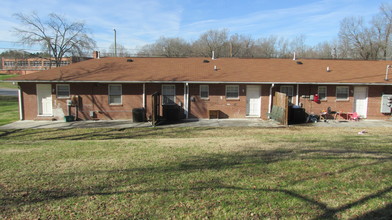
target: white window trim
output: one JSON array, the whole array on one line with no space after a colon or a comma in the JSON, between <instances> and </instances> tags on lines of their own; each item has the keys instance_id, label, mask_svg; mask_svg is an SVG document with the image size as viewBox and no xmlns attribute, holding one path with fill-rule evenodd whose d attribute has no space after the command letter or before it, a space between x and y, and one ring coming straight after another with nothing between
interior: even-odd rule
<instances>
[{"instance_id":1,"label":"white window trim","mask_svg":"<svg viewBox=\"0 0 392 220\"><path fill-rule=\"evenodd\" d=\"M349 99L349 95L350 91L349 90L349 86L336 86L336 94L335 98L336 96L336 101L348 101ZM347 88L347 98L345 99L338 98L338 88Z\"/></svg>"},{"instance_id":2,"label":"white window trim","mask_svg":"<svg viewBox=\"0 0 392 220\"><path fill-rule=\"evenodd\" d=\"M163 84L161 88L162 100L162 105L175 105L176 103L176 86L173 84ZM174 88L174 94L173 103L171 104L164 104L164 87L166 86L173 86Z\"/></svg>"},{"instance_id":3,"label":"white window trim","mask_svg":"<svg viewBox=\"0 0 392 220\"><path fill-rule=\"evenodd\" d=\"M65 99L70 98L70 85L68 84L56 84L56 98L59 99ZM60 86L64 86L68 87L68 96L59 96L58 92L59 90L59 89L58 87Z\"/></svg>"},{"instance_id":4,"label":"white window trim","mask_svg":"<svg viewBox=\"0 0 392 220\"><path fill-rule=\"evenodd\" d=\"M227 100L239 100L239 95L240 97L239 90L239 85L226 85L225 92L225 96ZM229 86L230 87L237 87L237 97L228 97L227 94Z\"/></svg>"},{"instance_id":5,"label":"white window trim","mask_svg":"<svg viewBox=\"0 0 392 220\"><path fill-rule=\"evenodd\" d=\"M325 98L322 99L320 98L320 101L326 101L328 96L328 90L327 86L318 86L318 92L319 98L320 96L320 88L325 88Z\"/></svg>"},{"instance_id":6,"label":"white window trim","mask_svg":"<svg viewBox=\"0 0 392 220\"><path fill-rule=\"evenodd\" d=\"M122 89L122 84L109 84L108 87L108 104L111 105L122 105L122 100L123 96ZM120 99L120 103L110 103L110 95L111 97L110 91L110 87L112 86L120 86L121 90Z\"/></svg>"},{"instance_id":7,"label":"white window trim","mask_svg":"<svg viewBox=\"0 0 392 220\"><path fill-rule=\"evenodd\" d=\"M199 90L199 95L201 99L206 100L210 99L209 98L209 85L200 85L199 88L200 92ZM207 93L208 93L207 97L202 97L202 92L201 94L202 90L202 87L206 87L207 89Z\"/></svg>"}]
</instances>

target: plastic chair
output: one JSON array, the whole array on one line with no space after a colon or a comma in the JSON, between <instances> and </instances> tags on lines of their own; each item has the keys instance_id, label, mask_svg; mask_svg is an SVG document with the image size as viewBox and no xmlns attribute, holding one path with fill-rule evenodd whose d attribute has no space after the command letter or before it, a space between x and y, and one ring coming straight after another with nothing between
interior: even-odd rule
<instances>
[{"instance_id":1,"label":"plastic chair","mask_svg":"<svg viewBox=\"0 0 392 220\"><path fill-rule=\"evenodd\" d=\"M353 120L358 121L360 117L357 112L352 112L354 113L349 113L349 114L348 117L349 115L349 120Z\"/></svg>"}]
</instances>

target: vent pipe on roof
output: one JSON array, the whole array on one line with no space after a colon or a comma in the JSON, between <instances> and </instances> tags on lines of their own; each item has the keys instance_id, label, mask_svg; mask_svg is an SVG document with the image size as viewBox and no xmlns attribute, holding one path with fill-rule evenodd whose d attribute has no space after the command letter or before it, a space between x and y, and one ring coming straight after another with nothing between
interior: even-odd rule
<instances>
[{"instance_id":1,"label":"vent pipe on roof","mask_svg":"<svg viewBox=\"0 0 392 220\"><path fill-rule=\"evenodd\" d=\"M296 52L294 52L293 59L295 62L296 58Z\"/></svg>"},{"instance_id":2,"label":"vent pipe on roof","mask_svg":"<svg viewBox=\"0 0 392 220\"><path fill-rule=\"evenodd\" d=\"M388 78L389 69L392 69L392 65L387 65L386 69L386 73L385 78L384 80L386 81L390 80Z\"/></svg>"},{"instance_id":3,"label":"vent pipe on roof","mask_svg":"<svg viewBox=\"0 0 392 220\"><path fill-rule=\"evenodd\" d=\"M215 60L214 51L212 51L212 60Z\"/></svg>"}]
</instances>

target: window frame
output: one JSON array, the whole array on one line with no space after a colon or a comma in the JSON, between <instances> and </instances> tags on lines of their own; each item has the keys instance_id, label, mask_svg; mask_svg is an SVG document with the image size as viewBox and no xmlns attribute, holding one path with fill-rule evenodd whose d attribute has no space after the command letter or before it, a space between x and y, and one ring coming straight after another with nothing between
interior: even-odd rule
<instances>
[{"instance_id":1,"label":"window frame","mask_svg":"<svg viewBox=\"0 0 392 220\"><path fill-rule=\"evenodd\" d=\"M318 93L317 93L319 97L319 100L322 101L326 101L327 99L328 94L327 96L328 93L326 92L328 91L327 86L318 86ZM322 96L319 94L321 94L320 89L325 89L325 93L324 91L325 95L325 96L323 99Z\"/></svg>"},{"instance_id":2,"label":"window frame","mask_svg":"<svg viewBox=\"0 0 392 220\"><path fill-rule=\"evenodd\" d=\"M285 93L288 97L294 97L294 86L290 85L283 85L281 86L280 87L280 91L281 93ZM291 95L287 93L282 91L283 89L284 88L290 88L291 90Z\"/></svg>"},{"instance_id":3,"label":"window frame","mask_svg":"<svg viewBox=\"0 0 392 220\"><path fill-rule=\"evenodd\" d=\"M59 99L66 99L70 98L70 85L68 84L56 84L56 98ZM67 91L64 91L68 93L68 95L67 96L63 95L60 95L59 92L60 91L62 90L58 87L62 87L63 86L67 87ZM62 92L64 92L63 90Z\"/></svg>"},{"instance_id":4,"label":"window frame","mask_svg":"<svg viewBox=\"0 0 392 220\"><path fill-rule=\"evenodd\" d=\"M162 105L175 105L176 103L176 86L173 84L163 84L161 89L162 91ZM163 89L166 87L173 87L173 94L166 94L167 90ZM173 102L170 102L166 103L166 101L165 97L167 97L168 96L172 96L172 99L168 99L172 101Z\"/></svg>"},{"instance_id":5,"label":"window frame","mask_svg":"<svg viewBox=\"0 0 392 220\"><path fill-rule=\"evenodd\" d=\"M349 99L349 86L336 86L336 101L348 101ZM338 90L340 89L346 89L347 98L339 98L338 95Z\"/></svg>"},{"instance_id":6,"label":"window frame","mask_svg":"<svg viewBox=\"0 0 392 220\"><path fill-rule=\"evenodd\" d=\"M109 84L108 87L108 104L111 105L122 105L122 95L123 97L122 88L122 84ZM113 92L111 91L111 87L119 87L120 89L120 94L112 94ZM115 97L113 96L120 96L120 101L119 103L115 102L111 102L111 97Z\"/></svg>"},{"instance_id":7,"label":"window frame","mask_svg":"<svg viewBox=\"0 0 392 220\"><path fill-rule=\"evenodd\" d=\"M225 96L227 100L238 100L240 96L239 91L239 85L226 85L225 90ZM237 97L236 95L236 97L232 96L229 97L228 94L229 90L228 92L229 88L236 88ZM229 91L232 92L234 91Z\"/></svg>"},{"instance_id":8,"label":"window frame","mask_svg":"<svg viewBox=\"0 0 392 220\"><path fill-rule=\"evenodd\" d=\"M209 85L200 85L199 90L199 95L201 99L208 100L209 98ZM207 94L207 95L206 97L202 95L203 93L204 92L208 93ZM205 91L203 91L202 87L203 88L207 90Z\"/></svg>"}]
</instances>

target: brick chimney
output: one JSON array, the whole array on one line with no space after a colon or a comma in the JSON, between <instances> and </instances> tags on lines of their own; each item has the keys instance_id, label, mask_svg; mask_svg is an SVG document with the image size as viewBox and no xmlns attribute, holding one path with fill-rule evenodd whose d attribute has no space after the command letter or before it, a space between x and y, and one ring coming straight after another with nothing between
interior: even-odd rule
<instances>
[{"instance_id":1,"label":"brick chimney","mask_svg":"<svg viewBox=\"0 0 392 220\"><path fill-rule=\"evenodd\" d=\"M93 51L93 59L100 59L100 52L98 51Z\"/></svg>"}]
</instances>

